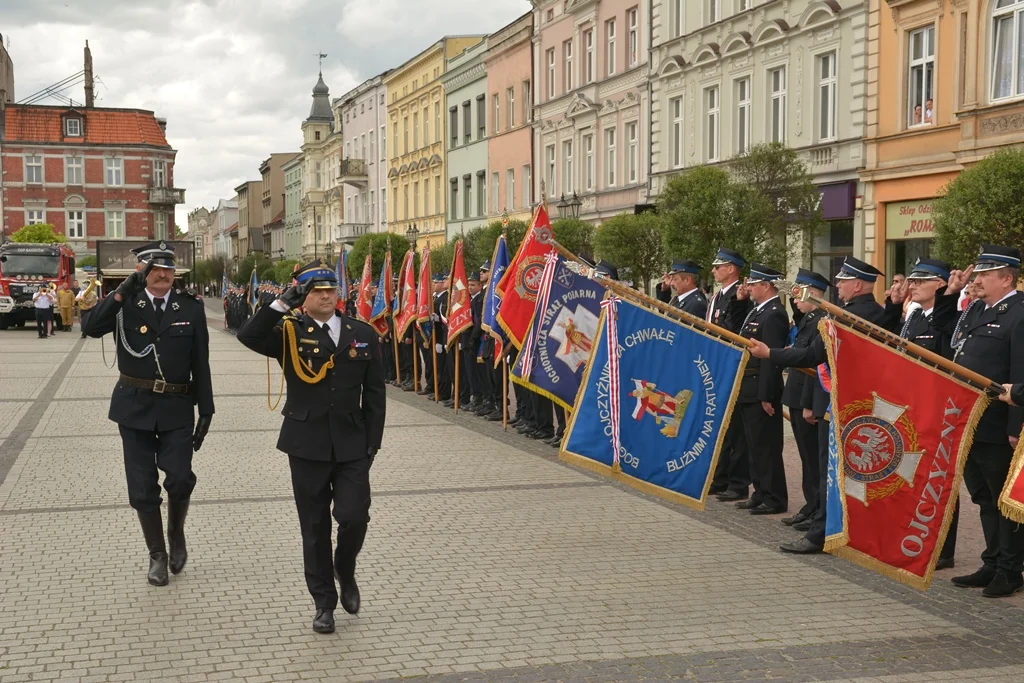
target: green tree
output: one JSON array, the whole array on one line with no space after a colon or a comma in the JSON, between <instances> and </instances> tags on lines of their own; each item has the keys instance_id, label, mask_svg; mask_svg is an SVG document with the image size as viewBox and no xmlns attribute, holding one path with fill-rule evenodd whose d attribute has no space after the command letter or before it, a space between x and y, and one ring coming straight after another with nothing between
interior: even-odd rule
<instances>
[{"instance_id":1,"label":"green tree","mask_svg":"<svg viewBox=\"0 0 1024 683\"><path fill-rule=\"evenodd\" d=\"M208 260L202 260L194 263L193 276L193 280L196 285L204 285L212 281L210 273L210 264Z\"/></svg>"},{"instance_id":2,"label":"green tree","mask_svg":"<svg viewBox=\"0 0 1024 683\"><path fill-rule=\"evenodd\" d=\"M95 267L97 264L96 255L85 255L76 260L76 267L80 268L89 267Z\"/></svg>"},{"instance_id":3,"label":"green tree","mask_svg":"<svg viewBox=\"0 0 1024 683\"><path fill-rule=\"evenodd\" d=\"M391 246L393 274L397 274L406 253L409 249L409 242L405 235L381 233L365 234L358 239L348 254L349 274L353 281L358 283L361 277L364 264L367 253L372 253L372 270L374 282L378 279L383 265L389 237Z\"/></svg>"},{"instance_id":4,"label":"green tree","mask_svg":"<svg viewBox=\"0 0 1024 683\"><path fill-rule=\"evenodd\" d=\"M261 273L271 264L270 260L261 252L252 252L243 259L239 264L234 278L234 282L239 285L245 285L248 283L254 267L257 273L257 278L259 278Z\"/></svg>"},{"instance_id":5,"label":"green tree","mask_svg":"<svg viewBox=\"0 0 1024 683\"><path fill-rule=\"evenodd\" d=\"M666 261L661 228L661 218L655 214L649 212L638 215L625 213L612 217L600 225L594 237L595 257L606 260L617 267L621 278L631 280L635 286L649 293L650 279L662 273Z\"/></svg>"},{"instance_id":6,"label":"green tree","mask_svg":"<svg viewBox=\"0 0 1024 683\"><path fill-rule=\"evenodd\" d=\"M579 219L568 218L555 220L552 224L552 229L556 241L567 249L578 255L592 257L594 253L594 241L595 227L590 223Z\"/></svg>"},{"instance_id":7,"label":"green tree","mask_svg":"<svg viewBox=\"0 0 1024 683\"><path fill-rule=\"evenodd\" d=\"M295 267L299 261L292 259L285 259L277 262L274 266L274 274L273 278L276 283L283 285L287 285L291 283Z\"/></svg>"},{"instance_id":8,"label":"green tree","mask_svg":"<svg viewBox=\"0 0 1024 683\"><path fill-rule=\"evenodd\" d=\"M226 263L223 256L217 256L206 260L209 271L210 282L215 284L220 285L226 267Z\"/></svg>"},{"instance_id":9,"label":"green tree","mask_svg":"<svg viewBox=\"0 0 1024 683\"><path fill-rule=\"evenodd\" d=\"M973 263L983 243L989 244L1018 246L1024 243L1024 180L1024 150L1002 149L967 169L949 183L934 204L932 219L935 225L935 255L961 268Z\"/></svg>"},{"instance_id":10,"label":"green tree","mask_svg":"<svg viewBox=\"0 0 1024 683\"><path fill-rule=\"evenodd\" d=\"M66 243L66 238L64 234L56 232L53 224L41 223L36 224L25 226L11 234L10 239L15 242L26 243Z\"/></svg>"},{"instance_id":11,"label":"green tree","mask_svg":"<svg viewBox=\"0 0 1024 683\"><path fill-rule=\"evenodd\" d=\"M440 247L435 246L431 248L430 257L430 262L431 272L435 274L450 272L454 255L454 248L457 238L453 238Z\"/></svg>"},{"instance_id":12,"label":"green tree","mask_svg":"<svg viewBox=\"0 0 1024 683\"><path fill-rule=\"evenodd\" d=\"M276 282L276 264L268 263L265 267L258 271L258 279L261 281L272 281Z\"/></svg>"},{"instance_id":13,"label":"green tree","mask_svg":"<svg viewBox=\"0 0 1024 683\"><path fill-rule=\"evenodd\" d=\"M493 221L487 225L475 228L466 233L464 240L464 256L467 273L472 269L478 269L485 262L491 259L496 242L502 231L502 226L500 221Z\"/></svg>"}]
</instances>

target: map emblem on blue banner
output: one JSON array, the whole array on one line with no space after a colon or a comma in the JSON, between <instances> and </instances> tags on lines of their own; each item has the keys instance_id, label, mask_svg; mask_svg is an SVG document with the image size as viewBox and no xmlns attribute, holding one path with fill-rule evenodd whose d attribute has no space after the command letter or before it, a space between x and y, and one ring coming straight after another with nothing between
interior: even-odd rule
<instances>
[{"instance_id":1,"label":"map emblem on blue banner","mask_svg":"<svg viewBox=\"0 0 1024 683\"><path fill-rule=\"evenodd\" d=\"M737 396L748 354L742 349L711 334L622 299L615 304L615 345L618 358L618 377L612 377L609 369L608 308L602 311L591 356L563 445L562 457L568 461L615 478L637 488L698 509L702 509ZM618 459L613 446L617 432L619 443Z\"/></svg>"}]
</instances>

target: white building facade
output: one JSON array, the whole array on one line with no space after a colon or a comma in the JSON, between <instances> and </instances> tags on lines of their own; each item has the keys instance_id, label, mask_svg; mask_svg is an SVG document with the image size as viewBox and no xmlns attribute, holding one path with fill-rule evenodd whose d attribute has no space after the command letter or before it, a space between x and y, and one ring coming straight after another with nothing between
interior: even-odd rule
<instances>
[{"instance_id":1,"label":"white building facade","mask_svg":"<svg viewBox=\"0 0 1024 683\"><path fill-rule=\"evenodd\" d=\"M238 223L239 217L237 202L233 199L229 200L221 199L215 209L210 212L209 219L209 232L212 237L212 256L221 258L230 263L234 256L230 229Z\"/></svg>"},{"instance_id":2,"label":"white building facade","mask_svg":"<svg viewBox=\"0 0 1024 683\"><path fill-rule=\"evenodd\" d=\"M790 263L790 271L804 264L827 276L835 273L843 258L854 253L854 245L864 242L857 169L864 165L864 136L866 129L868 0L654 0L652 20L651 83L651 195L655 198L673 175L702 164L724 164L759 143L779 142L799 151L822 194L822 210L829 229L817 239L803 263Z\"/></svg>"},{"instance_id":3,"label":"white building facade","mask_svg":"<svg viewBox=\"0 0 1024 683\"><path fill-rule=\"evenodd\" d=\"M383 81L386 72L368 80L334 101L335 117L340 124L344 142L337 174L343 187L344 222L335 229L334 242L341 244L352 244L365 233L387 232L387 89Z\"/></svg>"},{"instance_id":4,"label":"white building facade","mask_svg":"<svg viewBox=\"0 0 1024 683\"><path fill-rule=\"evenodd\" d=\"M494 111L503 104L488 102L487 73L481 58L488 48L488 40L484 39L448 61L442 78L448 115L447 146L447 185L448 197L447 238L452 237L486 224L490 206L489 197L496 203L500 197L496 179L492 188L488 175L488 110L493 124Z\"/></svg>"},{"instance_id":5,"label":"white building facade","mask_svg":"<svg viewBox=\"0 0 1024 683\"><path fill-rule=\"evenodd\" d=\"M285 259L298 260L302 257L302 214L300 206L303 196L303 157L300 153L281 167L284 175L285 237L284 241Z\"/></svg>"}]
</instances>

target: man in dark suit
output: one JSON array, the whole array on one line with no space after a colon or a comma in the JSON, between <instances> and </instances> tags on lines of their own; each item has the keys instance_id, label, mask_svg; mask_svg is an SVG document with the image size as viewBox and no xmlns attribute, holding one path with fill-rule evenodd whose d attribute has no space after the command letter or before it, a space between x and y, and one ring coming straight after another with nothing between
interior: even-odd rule
<instances>
[{"instance_id":1,"label":"man in dark suit","mask_svg":"<svg viewBox=\"0 0 1024 683\"><path fill-rule=\"evenodd\" d=\"M436 370L438 374L438 399L443 402L451 401L452 391L452 376L448 369L447 336L447 317L448 291L446 285L447 276L442 273L433 276L433 297L432 301L433 309L432 320L435 332L434 339L435 346L433 352L436 359Z\"/></svg>"},{"instance_id":2,"label":"man in dark suit","mask_svg":"<svg viewBox=\"0 0 1024 683\"><path fill-rule=\"evenodd\" d=\"M784 525L791 526L810 521L819 505L819 479L817 421L823 418L829 399L816 377L811 377L798 370L791 370L783 392L782 404L789 409L791 426L803 469L801 482L805 505L794 515L781 520ZM824 315L824 311L806 301L795 301L794 305L800 314L796 336L791 347L798 349L806 348L819 337L818 322ZM822 299L830 285L826 277L810 270L801 267L795 281L796 286L805 286L812 295ZM814 400L818 393L824 398L823 402ZM816 403L821 403L819 410L815 411Z\"/></svg>"},{"instance_id":3,"label":"man in dark suit","mask_svg":"<svg viewBox=\"0 0 1024 683\"><path fill-rule=\"evenodd\" d=\"M782 452L783 448L782 377L781 369L768 359L752 358L748 362L741 382L737 408L732 419L740 417L749 450L750 473L754 491L748 500L737 503L736 508L749 510L752 515L777 514L788 510L788 494ZM789 321L775 284L783 275L778 271L758 263L750 263L750 276L746 284L739 288L737 294L742 299L748 296L755 304L746 317L740 331L741 336L775 346L784 346L788 335Z\"/></svg>"},{"instance_id":4,"label":"man in dark suit","mask_svg":"<svg viewBox=\"0 0 1024 683\"><path fill-rule=\"evenodd\" d=\"M700 266L691 260L675 260L666 278L672 292L672 297L669 303L673 307L700 318L705 319L707 315L708 301L699 288Z\"/></svg>"},{"instance_id":5,"label":"man in dark suit","mask_svg":"<svg viewBox=\"0 0 1024 683\"><path fill-rule=\"evenodd\" d=\"M740 277L747 264L745 259L736 251L722 246L712 264L712 274L719 288L709 301L706 320L738 334L753 303L747 298L740 299L737 295L740 285ZM746 438L740 420L731 420L709 492L717 495L720 501L739 501L747 498L751 481Z\"/></svg>"},{"instance_id":6,"label":"man in dark suit","mask_svg":"<svg viewBox=\"0 0 1024 683\"><path fill-rule=\"evenodd\" d=\"M203 304L172 287L174 275L174 248L164 242L155 242L131 250L138 256L138 270L126 279L113 294L100 302L83 322L83 333L96 338L114 332L120 378L113 390L108 418L119 424L130 504L137 512L149 552L148 582L159 587L168 584L168 563L172 574L179 574L188 559L183 527L197 478L192 471L192 453L199 450L210 427L214 406L209 359L209 336ZM158 469L165 473L163 486L168 495L168 553L162 525Z\"/></svg>"},{"instance_id":7,"label":"man in dark suit","mask_svg":"<svg viewBox=\"0 0 1024 683\"><path fill-rule=\"evenodd\" d=\"M334 577L341 583L341 605L350 615L359 612L360 594L355 579L356 559L366 536L371 498L369 470L381 444L385 420L386 394L380 345L376 331L365 323L336 314L337 284L334 272L323 260L305 265L296 275L296 284L243 325L236 336L242 344L260 354L279 360L287 380L287 400L277 448L288 454L293 489L302 535L306 584L317 608L312 630L323 634L335 631L334 612L339 599ZM331 503L338 526L338 536L332 564ZM285 314L304 305L305 313L285 318Z\"/></svg>"}]
</instances>

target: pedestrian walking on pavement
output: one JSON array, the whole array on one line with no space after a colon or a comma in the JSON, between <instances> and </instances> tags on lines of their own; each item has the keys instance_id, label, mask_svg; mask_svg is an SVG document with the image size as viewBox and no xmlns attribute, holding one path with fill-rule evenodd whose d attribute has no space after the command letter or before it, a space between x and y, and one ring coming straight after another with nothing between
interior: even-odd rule
<instances>
[{"instance_id":1,"label":"pedestrian walking on pavement","mask_svg":"<svg viewBox=\"0 0 1024 683\"><path fill-rule=\"evenodd\" d=\"M154 242L132 250L139 260L138 269L83 319L83 333L95 338L114 333L120 377L113 391L108 418L119 424L130 504L137 512L149 552L148 583L161 586L168 584L168 567L173 575L181 572L188 558L183 527L197 478L192 471L193 452L199 450L210 427L214 406L209 359L209 337L203 304L173 288L174 268L174 248L163 242ZM168 495L167 545L164 539L158 469L165 474L163 486Z\"/></svg>"},{"instance_id":2,"label":"pedestrian walking on pavement","mask_svg":"<svg viewBox=\"0 0 1024 683\"><path fill-rule=\"evenodd\" d=\"M296 283L271 304L262 308L240 327L236 337L243 345L265 356L277 359L287 379L287 396L277 448L288 455L294 496L301 528L306 585L315 603L314 632L331 634L335 629L334 611L339 600L335 577L341 585L340 601L345 612L356 614L360 607L360 594L355 578L356 560L366 536L371 498L369 471L382 442L386 405L385 375L378 332L367 324L338 313L336 273L322 260L305 265L296 275ZM332 506L339 533L332 562Z\"/></svg>"}]
</instances>

